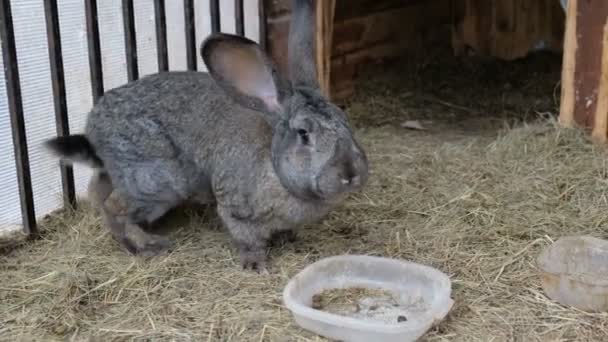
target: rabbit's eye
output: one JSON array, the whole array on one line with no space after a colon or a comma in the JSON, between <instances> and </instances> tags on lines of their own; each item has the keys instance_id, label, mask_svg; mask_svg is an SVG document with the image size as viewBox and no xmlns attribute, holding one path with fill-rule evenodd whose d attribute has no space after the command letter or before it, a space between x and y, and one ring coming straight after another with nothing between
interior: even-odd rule
<instances>
[{"instance_id":1,"label":"rabbit's eye","mask_svg":"<svg viewBox=\"0 0 608 342\"><path fill-rule=\"evenodd\" d=\"M297 132L301 139L303 144L308 145L309 143L309 132L304 129L298 129Z\"/></svg>"}]
</instances>

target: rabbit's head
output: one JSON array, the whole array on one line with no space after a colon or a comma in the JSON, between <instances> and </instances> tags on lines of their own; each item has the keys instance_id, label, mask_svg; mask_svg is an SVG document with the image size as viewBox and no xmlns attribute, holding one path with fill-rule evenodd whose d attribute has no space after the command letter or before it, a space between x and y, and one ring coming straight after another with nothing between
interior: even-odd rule
<instances>
[{"instance_id":1,"label":"rabbit's head","mask_svg":"<svg viewBox=\"0 0 608 342\"><path fill-rule=\"evenodd\" d=\"M365 153L356 141L344 112L321 94L316 75L313 44L313 0L293 0L293 16L289 36L289 80L278 75L275 67L258 44L246 38L227 34L215 34L206 39L201 48L202 57L210 73L218 85L230 96L242 105L260 112L273 129L271 153L274 167L283 185L298 197L315 200L330 201L340 198L343 194L360 189L366 184L368 176L368 163Z\"/></svg>"}]
</instances>

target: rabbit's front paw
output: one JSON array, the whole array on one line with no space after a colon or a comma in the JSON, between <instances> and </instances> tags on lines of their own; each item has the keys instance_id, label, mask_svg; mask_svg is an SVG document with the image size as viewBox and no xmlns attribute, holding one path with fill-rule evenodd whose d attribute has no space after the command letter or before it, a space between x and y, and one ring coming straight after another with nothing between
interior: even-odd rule
<instances>
[{"instance_id":1,"label":"rabbit's front paw","mask_svg":"<svg viewBox=\"0 0 608 342\"><path fill-rule=\"evenodd\" d=\"M239 252L240 263L242 268L245 270L250 270L255 271L260 274L267 275L269 274L267 267L267 255L265 249L257 249L253 250L249 249L241 249Z\"/></svg>"}]
</instances>

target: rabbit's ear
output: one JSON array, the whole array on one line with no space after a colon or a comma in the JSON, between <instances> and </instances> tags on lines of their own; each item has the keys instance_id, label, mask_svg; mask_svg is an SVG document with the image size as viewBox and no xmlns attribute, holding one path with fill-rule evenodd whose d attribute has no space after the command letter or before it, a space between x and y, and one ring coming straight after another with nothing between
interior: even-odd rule
<instances>
[{"instance_id":1,"label":"rabbit's ear","mask_svg":"<svg viewBox=\"0 0 608 342\"><path fill-rule=\"evenodd\" d=\"M230 96L246 107L277 115L283 112L281 103L286 93L286 87L282 87L282 82L278 75L274 66L257 43L244 37L228 34L220 33L211 35L203 43L201 49L201 55L212 77Z\"/></svg>"},{"instance_id":2,"label":"rabbit's ear","mask_svg":"<svg viewBox=\"0 0 608 342\"><path fill-rule=\"evenodd\" d=\"M314 9L314 0L292 0L292 16L289 33L288 44L288 61L290 81L296 86L304 86L318 89L319 85L316 72L315 47L314 26L315 28Z\"/></svg>"}]
</instances>

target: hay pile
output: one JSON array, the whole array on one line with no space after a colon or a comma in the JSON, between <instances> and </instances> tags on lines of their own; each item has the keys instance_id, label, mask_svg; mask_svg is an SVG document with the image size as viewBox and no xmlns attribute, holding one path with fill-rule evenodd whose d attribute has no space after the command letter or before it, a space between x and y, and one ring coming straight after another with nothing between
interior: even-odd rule
<instances>
[{"instance_id":1,"label":"hay pile","mask_svg":"<svg viewBox=\"0 0 608 342\"><path fill-rule=\"evenodd\" d=\"M407 131L395 124L404 118L398 107L415 108L405 99L402 107L389 91L360 96L362 102L352 104L360 138L370 157L372 176L365 192L354 196L324 222L302 229L298 242L273 250L270 276L261 276L239 270L235 251L211 210L184 210L169 217L179 247L171 255L148 260L125 255L101 228L99 219L86 205L75 212L60 213L42 222L42 239L3 251L0 257L0 341L98 340L103 341L321 341L318 337L298 329L281 302L281 292L288 279L304 267L322 257L345 253L360 253L407 259L437 267L452 276L455 305L447 320L428 334L426 341L555 341L559 340L608 341L608 314L590 314L551 303L540 289L534 261L542 247L565 234L588 234L608 239L608 201L604 190L608 184L608 161L604 152L590 145L578 131L558 130L550 120L500 132L477 127L476 134L445 122L440 115L453 111L438 103L433 125L445 128L426 131ZM374 107L383 100L386 125L367 124L363 108L368 108L369 115L382 116ZM495 116L499 113L482 106L476 109ZM473 106L462 101L461 106Z\"/></svg>"}]
</instances>

